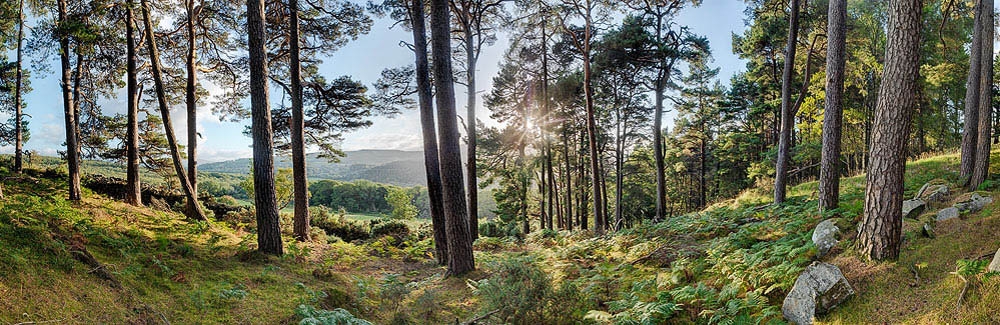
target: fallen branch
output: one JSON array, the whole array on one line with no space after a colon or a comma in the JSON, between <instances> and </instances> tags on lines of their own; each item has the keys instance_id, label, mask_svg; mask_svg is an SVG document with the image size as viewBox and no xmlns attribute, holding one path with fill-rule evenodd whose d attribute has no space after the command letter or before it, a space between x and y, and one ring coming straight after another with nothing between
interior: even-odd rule
<instances>
[{"instance_id":1,"label":"fallen branch","mask_svg":"<svg viewBox=\"0 0 1000 325\"><path fill-rule=\"evenodd\" d=\"M914 284L913 285L914 287L919 285L921 283L921 279L917 270L913 265L909 265L909 268L912 273L913 273L915 280Z\"/></svg>"},{"instance_id":2,"label":"fallen branch","mask_svg":"<svg viewBox=\"0 0 1000 325\"><path fill-rule=\"evenodd\" d=\"M956 273L957 276L962 280L964 284L957 301L957 309L960 309L969 285L969 281L963 276L960 274Z\"/></svg>"},{"instance_id":3,"label":"fallen branch","mask_svg":"<svg viewBox=\"0 0 1000 325\"><path fill-rule=\"evenodd\" d=\"M472 325L476 324L480 321L488 318L494 314L499 312L500 310L501 309L497 309L492 311L472 319L466 322L460 324L463 325ZM457 320L455 324L458 324Z\"/></svg>"},{"instance_id":4,"label":"fallen branch","mask_svg":"<svg viewBox=\"0 0 1000 325\"><path fill-rule=\"evenodd\" d=\"M62 322L66 319L60 319L56 320L51 320L35 322L34 321L24 322L13 324L14 325L25 325L38 324L55 323Z\"/></svg>"}]
</instances>

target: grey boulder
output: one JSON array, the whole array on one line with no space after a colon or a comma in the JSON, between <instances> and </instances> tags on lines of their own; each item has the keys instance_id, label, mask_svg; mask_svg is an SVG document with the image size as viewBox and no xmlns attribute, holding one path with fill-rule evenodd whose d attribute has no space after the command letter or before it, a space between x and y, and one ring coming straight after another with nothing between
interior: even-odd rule
<instances>
[{"instance_id":1,"label":"grey boulder","mask_svg":"<svg viewBox=\"0 0 1000 325\"><path fill-rule=\"evenodd\" d=\"M782 313L786 320L796 324L812 324L816 315L823 315L847 299L855 293L840 270L834 265L821 262L814 262L806 268L796 281L793 287L784 300L782 307Z\"/></svg>"},{"instance_id":2,"label":"grey boulder","mask_svg":"<svg viewBox=\"0 0 1000 325\"><path fill-rule=\"evenodd\" d=\"M954 207L962 211L976 212L982 209L987 205L993 202L992 198L988 196L984 197L977 193L973 193L970 198L964 201L960 202L954 204Z\"/></svg>"},{"instance_id":3,"label":"grey boulder","mask_svg":"<svg viewBox=\"0 0 1000 325\"><path fill-rule=\"evenodd\" d=\"M947 185L941 184L935 185L931 185L928 183L923 186L918 192L915 197L915 199L920 199L926 202L931 202L940 201L944 199L949 193L949 189Z\"/></svg>"},{"instance_id":4,"label":"grey boulder","mask_svg":"<svg viewBox=\"0 0 1000 325\"><path fill-rule=\"evenodd\" d=\"M823 257L839 242L837 238L840 230L835 223L835 219L827 219L817 225L812 235L812 240L818 249L818 257Z\"/></svg>"},{"instance_id":5,"label":"grey boulder","mask_svg":"<svg viewBox=\"0 0 1000 325\"><path fill-rule=\"evenodd\" d=\"M936 216L936 221L942 221L951 219L959 217L960 213L959 208L953 207L949 207L939 211Z\"/></svg>"},{"instance_id":6,"label":"grey boulder","mask_svg":"<svg viewBox=\"0 0 1000 325\"><path fill-rule=\"evenodd\" d=\"M924 210L926 206L926 202L920 199L912 199L910 200L903 201L902 206L902 212L903 216L907 218L916 219Z\"/></svg>"},{"instance_id":7,"label":"grey boulder","mask_svg":"<svg viewBox=\"0 0 1000 325\"><path fill-rule=\"evenodd\" d=\"M1000 272L1000 250L999 248L997 252L994 256L992 261L989 265L987 269L988 272Z\"/></svg>"}]
</instances>

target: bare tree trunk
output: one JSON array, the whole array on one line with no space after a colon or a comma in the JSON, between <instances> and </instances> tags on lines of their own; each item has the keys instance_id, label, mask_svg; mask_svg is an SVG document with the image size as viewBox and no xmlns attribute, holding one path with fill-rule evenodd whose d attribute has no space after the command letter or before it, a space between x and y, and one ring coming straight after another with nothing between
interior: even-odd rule
<instances>
[{"instance_id":1,"label":"bare tree trunk","mask_svg":"<svg viewBox=\"0 0 1000 325\"><path fill-rule=\"evenodd\" d=\"M299 9L298 0L288 0L289 22L289 34L290 64L292 115L291 128L293 175L294 208L293 227L294 237L299 241L310 241L310 229L309 198L304 133L304 112L302 92L303 90L301 73L299 23Z\"/></svg>"},{"instance_id":2,"label":"bare tree trunk","mask_svg":"<svg viewBox=\"0 0 1000 325\"><path fill-rule=\"evenodd\" d=\"M565 194L564 207L565 205L564 224L566 230L573 230L573 222L572 177L572 173L569 152L570 141L568 136L568 132L564 126L563 133L563 150L565 173L564 177L565 179L565 186L564 190Z\"/></svg>"},{"instance_id":3,"label":"bare tree trunk","mask_svg":"<svg viewBox=\"0 0 1000 325\"><path fill-rule=\"evenodd\" d=\"M63 97L63 102L65 119L66 137L66 155L68 166L69 199L73 201L81 201L80 168L79 155L77 154L79 145L77 134L78 128L75 105L72 95L71 90L72 75L69 55L70 51L69 40L69 35L63 33L59 35L61 68L61 82ZM58 0L58 23L68 23L67 19L68 13L66 0Z\"/></svg>"},{"instance_id":4,"label":"bare tree trunk","mask_svg":"<svg viewBox=\"0 0 1000 325\"><path fill-rule=\"evenodd\" d=\"M247 0L247 24L249 60L253 150L253 172L258 241L258 250L264 254L283 255L283 250L279 222L280 218L276 200L274 172L273 135L268 95L268 65L265 39L266 33L264 18L264 0Z\"/></svg>"},{"instance_id":5,"label":"bare tree trunk","mask_svg":"<svg viewBox=\"0 0 1000 325\"><path fill-rule=\"evenodd\" d=\"M983 35L983 5L981 0L976 0L973 35L970 52L970 63L965 100L964 123L961 147L961 157L960 174L966 184L970 181L975 166L978 132L980 103L978 97L981 85L982 55Z\"/></svg>"},{"instance_id":6,"label":"bare tree trunk","mask_svg":"<svg viewBox=\"0 0 1000 325\"><path fill-rule=\"evenodd\" d=\"M992 114L993 84L993 64L994 34L994 0L981 0L982 32L980 82L978 93L979 108L978 117L978 132L975 162L972 177L968 188L970 191L975 190L982 184L989 175L989 163L991 152L990 148Z\"/></svg>"},{"instance_id":7,"label":"bare tree trunk","mask_svg":"<svg viewBox=\"0 0 1000 325\"><path fill-rule=\"evenodd\" d=\"M786 46L784 68L782 78L782 91L780 132L776 166L774 197L774 204L782 204L786 199L787 175L789 166L791 133L794 126L794 119L791 98L792 84L792 76L794 72L794 65L799 25L799 0L791 0L788 37Z\"/></svg>"},{"instance_id":8,"label":"bare tree trunk","mask_svg":"<svg viewBox=\"0 0 1000 325\"><path fill-rule=\"evenodd\" d=\"M14 119L15 127L15 142L14 173L21 173L23 166L23 130L22 126L23 114L22 110L23 74L22 68L23 60L23 50L24 28L25 17L24 14L24 0L20 0L18 12L18 27L16 57L16 79L14 104L15 108L15 115Z\"/></svg>"},{"instance_id":9,"label":"bare tree trunk","mask_svg":"<svg viewBox=\"0 0 1000 325\"><path fill-rule=\"evenodd\" d=\"M449 256L447 275L461 275L475 269L468 217L461 161L453 79L451 54L450 23L450 13L448 0L431 0L431 32L434 79L438 117L440 167L443 189L443 205L445 213Z\"/></svg>"},{"instance_id":10,"label":"bare tree trunk","mask_svg":"<svg viewBox=\"0 0 1000 325\"><path fill-rule=\"evenodd\" d=\"M424 0L411 0L410 13L411 27L414 39L415 65L416 80L419 104L424 153L425 165L435 248L435 256L439 265L447 265L448 261L446 222L442 199L442 186L440 173L438 148L433 109L433 98L427 54L427 47L424 6ZM474 230L478 233L478 229Z\"/></svg>"},{"instance_id":11,"label":"bare tree trunk","mask_svg":"<svg viewBox=\"0 0 1000 325\"><path fill-rule=\"evenodd\" d=\"M583 64L585 101L587 120L587 136L588 136L591 172L592 179L591 183L593 195L593 210L595 217L595 230L597 234L603 234L606 226L604 215L604 205L602 200L601 179L599 160L597 137L596 116L593 97L593 91L591 79L592 72L590 59L592 31L591 0L586 1L585 27L583 45Z\"/></svg>"},{"instance_id":12,"label":"bare tree trunk","mask_svg":"<svg viewBox=\"0 0 1000 325\"><path fill-rule=\"evenodd\" d=\"M887 40L886 63L874 118L875 127L867 176L866 196L863 220L859 225L857 247L862 254L874 260L897 259L901 242L903 188L906 155L906 143L908 138L912 108L916 103L917 78L919 71L922 0L891 0L889 7L889 22Z\"/></svg>"},{"instance_id":13,"label":"bare tree trunk","mask_svg":"<svg viewBox=\"0 0 1000 325\"><path fill-rule=\"evenodd\" d=\"M126 5L127 76L127 89L128 105L126 139L126 164L127 168L126 175L126 189L125 202L132 205L142 206L140 173L138 125L138 90L136 40L135 30L136 26L133 8L134 2L129 0Z\"/></svg>"},{"instance_id":14,"label":"bare tree trunk","mask_svg":"<svg viewBox=\"0 0 1000 325\"><path fill-rule=\"evenodd\" d=\"M186 58L187 81L185 90L186 94L187 142L187 177L196 200L188 200L186 205L187 215L194 215L198 204L197 167L197 144L198 140L197 121L197 96L196 91L197 77L196 54L197 56L196 42L195 23L196 9L194 4L195 0L186 0L187 19L188 47Z\"/></svg>"},{"instance_id":15,"label":"bare tree trunk","mask_svg":"<svg viewBox=\"0 0 1000 325\"><path fill-rule=\"evenodd\" d=\"M464 28L465 38L465 47L467 63L466 69L467 105L467 133L468 137L467 156L468 161L466 165L467 171L466 183L467 199L467 214L469 218L469 227L471 239L474 242L478 237L478 203L477 156L476 152L477 142L477 134L476 129L477 125L476 112L476 67L477 57L472 28L471 26Z\"/></svg>"},{"instance_id":16,"label":"bare tree trunk","mask_svg":"<svg viewBox=\"0 0 1000 325\"><path fill-rule=\"evenodd\" d=\"M197 198L189 182L181 161L180 155L174 133L164 87L158 49L156 43L149 11L149 6L147 0L142 0L142 12L152 72L156 94L163 123L164 129L176 174L179 177L182 189L188 201L196 201ZM186 212L187 217L196 220L207 220L199 204L195 203L194 208Z\"/></svg>"},{"instance_id":17,"label":"bare tree trunk","mask_svg":"<svg viewBox=\"0 0 1000 325\"><path fill-rule=\"evenodd\" d=\"M819 186L819 207L821 211L836 209L839 204L839 194L841 142L845 62L846 58L846 0L830 0L828 11L828 35L826 77L826 95L822 136L822 147Z\"/></svg>"}]
</instances>

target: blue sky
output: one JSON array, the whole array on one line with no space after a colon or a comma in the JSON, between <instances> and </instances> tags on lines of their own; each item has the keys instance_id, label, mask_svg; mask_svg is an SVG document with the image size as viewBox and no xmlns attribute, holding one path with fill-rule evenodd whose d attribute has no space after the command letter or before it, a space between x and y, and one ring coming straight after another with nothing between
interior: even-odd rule
<instances>
[{"instance_id":1,"label":"blue sky","mask_svg":"<svg viewBox=\"0 0 1000 325\"><path fill-rule=\"evenodd\" d=\"M330 57L324 59L320 72L329 77L348 75L369 85L377 79L384 68L413 64L412 52L399 45L401 40L411 40L411 34L399 27L391 29L391 20L376 20L370 33L349 44ZM713 65L720 68L720 80L728 84L729 77L744 67L744 63L731 53L732 33L744 31L744 0L707 0L700 7L685 9L679 18L679 24L689 26L695 33L706 36L710 42L715 60ZM26 150L36 150L43 155L55 155L57 150L62 150L65 137L61 98L57 73L36 73L31 80L34 91L26 95L27 108L26 113L31 115L31 140L25 144ZM394 118L375 118L370 128L346 134L341 147L346 150L385 149L420 150L421 144L418 112L407 111ZM245 123L223 122L211 115L209 107L202 107L197 128L203 137L199 141L199 162L203 163L247 157L251 156L250 139L243 135ZM485 49L479 61L479 90L480 96L491 88L492 77L496 75L500 58L508 45L505 35L500 35L500 40L493 46ZM186 126L182 107L175 107L172 116L179 141L186 142ZM118 98L103 101L106 113L125 112L125 103ZM496 124L488 119L489 113L480 99L476 116L488 124ZM465 101L464 87L456 87L458 110L464 113ZM12 153L12 147L0 147L0 152ZM57 67L57 58L51 58L51 66ZM669 111L665 116L671 120L675 114ZM665 125L673 125L668 121Z\"/></svg>"}]
</instances>

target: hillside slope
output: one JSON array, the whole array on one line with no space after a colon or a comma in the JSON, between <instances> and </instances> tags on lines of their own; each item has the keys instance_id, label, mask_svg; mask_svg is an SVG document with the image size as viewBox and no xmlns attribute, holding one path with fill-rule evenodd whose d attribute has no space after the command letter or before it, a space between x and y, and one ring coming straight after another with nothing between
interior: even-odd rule
<instances>
[{"instance_id":1,"label":"hillside slope","mask_svg":"<svg viewBox=\"0 0 1000 325\"><path fill-rule=\"evenodd\" d=\"M55 321L62 323L248 323L259 324L296 323L318 310L343 310L376 323L436 324L482 317L486 324L723 323L782 323L780 304L800 272L817 257L810 239L813 227L825 218L840 215L841 243L823 260L839 266L858 294L818 321L833 324L880 323L1000 323L1000 277L966 276L970 283L960 307L957 302L965 282L953 273L962 261L988 261L1000 245L1000 211L991 204L981 211L936 224L936 238L921 237L918 222L907 219L900 261L876 263L865 261L853 249L853 237L863 204L864 175L842 179L842 209L824 214L817 213L814 182L791 187L788 203L778 208L769 204L769 189L756 189L702 211L599 236L587 231L536 231L523 239L482 237L475 243L478 270L465 278L442 278L443 269L434 265L425 229L417 229L400 241L387 237L349 243L324 236L309 244L286 244L288 254L281 259L252 254L254 241L248 224L227 219L206 224L190 222L177 213L132 207L87 193L85 201L74 204L62 200L64 183L40 176L12 176L0 171L5 197L0 203L0 323ZM930 180L956 188L958 155L950 154L910 162L907 170L906 195L910 196ZM969 195L956 190L942 203L935 204L925 215ZM998 197L994 178L979 193Z\"/></svg>"},{"instance_id":2,"label":"hillside slope","mask_svg":"<svg viewBox=\"0 0 1000 325\"><path fill-rule=\"evenodd\" d=\"M414 186L426 184L426 174L424 168L423 153L419 151L376 150L345 151L346 156L339 159L339 162L332 162L313 153L307 155L308 176L312 179L324 179L350 181L361 179L400 186ZM212 172L245 175L249 173L250 159L244 158L200 165L199 169L204 172ZM287 157L278 157L275 161L276 168L291 168L291 160Z\"/></svg>"}]
</instances>

